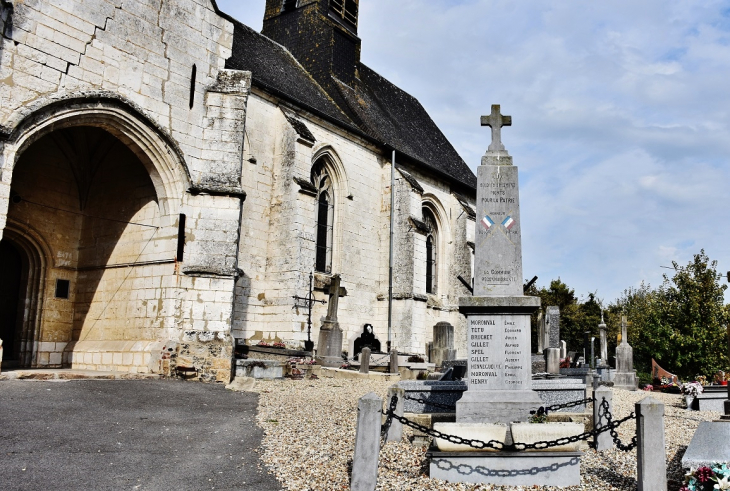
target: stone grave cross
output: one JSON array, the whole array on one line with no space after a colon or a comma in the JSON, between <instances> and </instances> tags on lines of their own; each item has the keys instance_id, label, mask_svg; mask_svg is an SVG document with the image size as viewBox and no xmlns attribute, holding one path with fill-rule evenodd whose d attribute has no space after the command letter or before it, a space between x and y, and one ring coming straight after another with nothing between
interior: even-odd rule
<instances>
[{"instance_id":1,"label":"stone grave cross","mask_svg":"<svg viewBox=\"0 0 730 491\"><path fill-rule=\"evenodd\" d=\"M501 141L501 126L511 126L512 122L511 116L504 116L500 114L500 105L495 104L491 106L491 115L481 117L481 126L490 126L492 134L492 141L487 150L487 154L498 155L509 155Z\"/></svg>"},{"instance_id":2,"label":"stone grave cross","mask_svg":"<svg viewBox=\"0 0 730 491\"><path fill-rule=\"evenodd\" d=\"M340 283L341 279L339 274L332 276L331 283L328 292L329 295L328 308L326 319L333 322L337 322L338 318L337 316L339 297L346 295L346 290L340 287Z\"/></svg>"},{"instance_id":3,"label":"stone grave cross","mask_svg":"<svg viewBox=\"0 0 730 491\"><path fill-rule=\"evenodd\" d=\"M339 297L346 295L346 289L340 287L340 274L332 275L329 291L328 310L320 328L317 351L317 359L323 366L334 367L339 367L341 363L342 342L343 334L338 322L337 316Z\"/></svg>"}]
</instances>

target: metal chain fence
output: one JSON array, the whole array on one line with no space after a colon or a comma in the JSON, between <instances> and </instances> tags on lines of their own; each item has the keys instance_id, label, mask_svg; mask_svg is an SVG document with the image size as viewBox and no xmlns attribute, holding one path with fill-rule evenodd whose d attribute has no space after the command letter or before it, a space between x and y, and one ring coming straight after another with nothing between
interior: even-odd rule
<instances>
[{"instance_id":1,"label":"metal chain fence","mask_svg":"<svg viewBox=\"0 0 730 491\"><path fill-rule=\"evenodd\" d=\"M588 398L566 403L542 407L543 412L554 411L561 409L592 403L594 402L594 398ZM404 398L408 400L414 401L425 405L445 409L455 410L456 406L454 405L443 404L421 398L406 395ZM530 413L534 414L534 411Z\"/></svg>"},{"instance_id":2,"label":"metal chain fence","mask_svg":"<svg viewBox=\"0 0 730 491\"><path fill-rule=\"evenodd\" d=\"M626 417L614 421L609 410L608 402L604 398L601 407L608 422L600 428L579 434L550 441L539 441L531 444L523 443L517 443L507 444L494 440L486 442L475 439L462 438L456 435L450 435L413 422L402 416L395 414L395 408L397 404L397 396L391 398L390 409L382 413L387 415L386 424L390 426L388 419L394 419L404 425L412 428L429 436L445 440L455 444L466 445L476 449L484 449L488 448L496 450L505 451L543 450L597 437L599 434L609 431L619 449L626 451L633 449L636 445L636 437L632 438L632 443L625 445L620 442L616 429L625 422L637 418L633 412ZM383 435L387 434L387 430L383 430Z\"/></svg>"}]
</instances>

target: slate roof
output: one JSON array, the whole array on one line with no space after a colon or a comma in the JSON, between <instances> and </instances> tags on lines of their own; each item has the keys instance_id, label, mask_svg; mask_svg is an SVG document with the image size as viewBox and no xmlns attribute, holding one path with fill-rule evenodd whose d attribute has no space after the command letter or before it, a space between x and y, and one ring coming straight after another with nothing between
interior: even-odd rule
<instances>
[{"instance_id":1,"label":"slate roof","mask_svg":"<svg viewBox=\"0 0 730 491\"><path fill-rule=\"evenodd\" d=\"M251 71L254 85L277 96L290 101L347 129L369 137L377 143L386 145L412 160L416 165L425 167L472 189L476 189L476 177L416 99L361 63L358 67L359 79L350 86L334 78L328 89L337 93L329 93L315 81L286 48L239 22L234 21L234 35L232 55L226 62L226 68Z\"/></svg>"}]
</instances>

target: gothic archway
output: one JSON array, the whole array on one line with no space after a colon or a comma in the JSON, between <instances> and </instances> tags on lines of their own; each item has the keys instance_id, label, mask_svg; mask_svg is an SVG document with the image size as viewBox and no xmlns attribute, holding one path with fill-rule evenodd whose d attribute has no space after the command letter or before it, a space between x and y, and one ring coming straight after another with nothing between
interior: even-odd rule
<instances>
[{"instance_id":1,"label":"gothic archway","mask_svg":"<svg viewBox=\"0 0 730 491\"><path fill-rule=\"evenodd\" d=\"M106 107L97 103L46 110L28 118L17 127L3 149L2 181L10 186L10 202L7 209L4 236L18 245L14 238L35 234L47 245L48 252L31 254L25 247L30 282L23 300L26 306L20 344L14 341L13 357L19 353L21 366L69 366L92 369L146 371L152 345L167 337L164 314L168 311L166 285L174 287L175 259L179 210L189 178L174 146L168 145L158 129L117 103ZM34 263L45 266L33 268Z\"/></svg>"}]
</instances>

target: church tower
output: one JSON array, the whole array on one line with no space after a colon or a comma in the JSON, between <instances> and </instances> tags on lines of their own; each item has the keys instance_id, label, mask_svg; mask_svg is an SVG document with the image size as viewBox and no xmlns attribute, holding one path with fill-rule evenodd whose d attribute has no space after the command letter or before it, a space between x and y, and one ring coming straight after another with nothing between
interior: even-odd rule
<instances>
[{"instance_id":1,"label":"church tower","mask_svg":"<svg viewBox=\"0 0 730 491\"><path fill-rule=\"evenodd\" d=\"M349 86L357 76L357 69L360 59L361 40L357 37L357 29L359 0L267 0L262 34L286 47L292 54L318 82L328 90L334 82L332 76Z\"/></svg>"}]
</instances>

